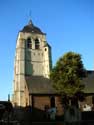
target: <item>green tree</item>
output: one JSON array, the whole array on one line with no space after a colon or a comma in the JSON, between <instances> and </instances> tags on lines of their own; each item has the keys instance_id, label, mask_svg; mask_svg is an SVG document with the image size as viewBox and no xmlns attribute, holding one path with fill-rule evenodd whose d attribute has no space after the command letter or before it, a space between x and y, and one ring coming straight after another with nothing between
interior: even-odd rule
<instances>
[{"instance_id":1,"label":"green tree","mask_svg":"<svg viewBox=\"0 0 94 125\"><path fill-rule=\"evenodd\" d=\"M63 55L65 56L63 56L58 60L56 64L53 68L51 72L50 77L53 82L53 86L57 92L61 94L61 95L65 95L70 98L71 98L75 95L77 94L75 93L81 92L84 88L84 86L81 81L83 78L84 77L86 76L86 71L84 67L81 59L81 55L77 53L73 52L68 52Z\"/></svg>"}]
</instances>

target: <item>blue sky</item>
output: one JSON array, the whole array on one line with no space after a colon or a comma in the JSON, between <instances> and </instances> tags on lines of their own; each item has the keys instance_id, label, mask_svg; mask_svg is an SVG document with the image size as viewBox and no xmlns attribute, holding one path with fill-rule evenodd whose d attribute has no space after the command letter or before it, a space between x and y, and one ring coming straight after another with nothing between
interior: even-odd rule
<instances>
[{"instance_id":1,"label":"blue sky","mask_svg":"<svg viewBox=\"0 0 94 125\"><path fill-rule=\"evenodd\" d=\"M17 37L18 33L28 22L30 18L29 14L31 10L31 16L33 23L37 26L44 32L47 34L47 40L52 47L52 56L53 64L55 64L58 58L64 54L65 52L72 51L76 52L81 54L82 56L83 63L86 69L90 70L94 70L94 0L1 0L0 3L0 44L1 42L0 49L0 58L1 56L0 63L0 100L7 100L7 98L8 94L12 94L13 80L13 75L14 61L16 42Z\"/></svg>"}]
</instances>

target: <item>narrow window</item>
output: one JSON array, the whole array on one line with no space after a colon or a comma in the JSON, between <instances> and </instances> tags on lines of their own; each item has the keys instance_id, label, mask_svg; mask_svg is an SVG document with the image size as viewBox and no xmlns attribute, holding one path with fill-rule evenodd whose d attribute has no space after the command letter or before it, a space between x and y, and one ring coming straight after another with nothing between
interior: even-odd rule
<instances>
[{"instance_id":1,"label":"narrow window","mask_svg":"<svg viewBox=\"0 0 94 125\"><path fill-rule=\"evenodd\" d=\"M37 39L35 39L35 49L39 49L40 45L39 44L39 40Z\"/></svg>"},{"instance_id":2,"label":"narrow window","mask_svg":"<svg viewBox=\"0 0 94 125\"><path fill-rule=\"evenodd\" d=\"M92 104L94 104L94 94L92 97Z\"/></svg>"},{"instance_id":3,"label":"narrow window","mask_svg":"<svg viewBox=\"0 0 94 125\"><path fill-rule=\"evenodd\" d=\"M27 48L32 49L32 43L31 38L28 38L27 41Z\"/></svg>"},{"instance_id":4,"label":"narrow window","mask_svg":"<svg viewBox=\"0 0 94 125\"><path fill-rule=\"evenodd\" d=\"M51 107L55 107L55 97L53 95L50 99Z\"/></svg>"}]
</instances>

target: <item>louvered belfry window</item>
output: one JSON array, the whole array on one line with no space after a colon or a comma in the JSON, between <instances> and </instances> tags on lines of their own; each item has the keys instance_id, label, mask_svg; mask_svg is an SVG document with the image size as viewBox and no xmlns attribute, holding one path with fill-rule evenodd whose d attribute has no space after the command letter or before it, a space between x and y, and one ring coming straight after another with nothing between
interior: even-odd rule
<instances>
[{"instance_id":1,"label":"louvered belfry window","mask_svg":"<svg viewBox=\"0 0 94 125\"><path fill-rule=\"evenodd\" d=\"M27 48L32 49L32 43L31 38L28 38L27 41Z\"/></svg>"},{"instance_id":2,"label":"louvered belfry window","mask_svg":"<svg viewBox=\"0 0 94 125\"><path fill-rule=\"evenodd\" d=\"M39 41L38 39L35 39L35 49L39 49L40 48Z\"/></svg>"}]
</instances>

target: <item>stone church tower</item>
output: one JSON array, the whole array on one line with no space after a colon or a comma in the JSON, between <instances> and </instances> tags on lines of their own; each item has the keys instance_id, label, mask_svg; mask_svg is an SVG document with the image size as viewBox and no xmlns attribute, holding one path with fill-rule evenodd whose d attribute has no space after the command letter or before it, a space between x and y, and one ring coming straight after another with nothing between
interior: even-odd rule
<instances>
[{"instance_id":1,"label":"stone church tower","mask_svg":"<svg viewBox=\"0 0 94 125\"><path fill-rule=\"evenodd\" d=\"M29 96L29 91L28 84L26 79L30 77L32 77L31 80L34 76L35 80L37 77L41 77L44 78L49 79L49 76L52 65L51 52L51 48L49 44L47 43L46 38L46 34L42 32L39 28L34 25L30 19L28 25L24 26L24 28L20 31L19 31L17 39L16 48L15 58L14 69L14 75L13 98L13 104L19 106L24 106L29 105L30 101ZM32 80L31 83L29 84L32 84Z\"/></svg>"}]
</instances>

